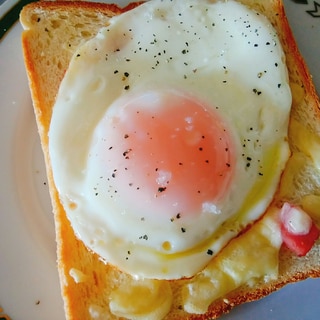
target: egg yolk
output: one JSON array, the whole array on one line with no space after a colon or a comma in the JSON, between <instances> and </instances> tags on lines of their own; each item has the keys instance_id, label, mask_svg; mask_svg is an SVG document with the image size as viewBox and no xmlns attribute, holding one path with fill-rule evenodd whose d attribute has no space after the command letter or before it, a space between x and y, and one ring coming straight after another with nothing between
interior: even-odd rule
<instances>
[{"instance_id":1,"label":"egg yolk","mask_svg":"<svg viewBox=\"0 0 320 320\"><path fill-rule=\"evenodd\" d=\"M204 211L216 211L215 204L223 195L229 186L233 176L234 160L233 144L229 133L217 112L188 96L171 92L169 93L150 93L131 100L121 107L109 114L101 128L101 134L107 142L101 151L103 155L103 162L108 170L110 185L109 192L114 200L133 212L143 212L147 211L152 215L175 217L197 215Z\"/></svg>"}]
</instances>

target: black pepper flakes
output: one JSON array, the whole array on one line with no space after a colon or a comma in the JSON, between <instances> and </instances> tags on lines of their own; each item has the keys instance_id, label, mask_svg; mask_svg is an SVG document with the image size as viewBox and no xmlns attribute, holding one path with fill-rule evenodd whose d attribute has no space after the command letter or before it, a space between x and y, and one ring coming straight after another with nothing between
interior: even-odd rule
<instances>
[{"instance_id":1,"label":"black pepper flakes","mask_svg":"<svg viewBox=\"0 0 320 320\"><path fill-rule=\"evenodd\" d=\"M164 192L167 188L165 187L159 187L158 190L159 194L160 193Z\"/></svg>"},{"instance_id":2,"label":"black pepper flakes","mask_svg":"<svg viewBox=\"0 0 320 320\"><path fill-rule=\"evenodd\" d=\"M254 94L258 95L258 96L262 94L263 93L259 90L255 88L252 90Z\"/></svg>"},{"instance_id":3,"label":"black pepper flakes","mask_svg":"<svg viewBox=\"0 0 320 320\"><path fill-rule=\"evenodd\" d=\"M183 227L181 227L181 232L184 233L186 232L186 229Z\"/></svg>"},{"instance_id":4,"label":"black pepper flakes","mask_svg":"<svg viewBox=\"0 0 320 320\"><path fill-rule=\"evenodd\" d=\"M207 252L208 255L213 255L213 251L210 249L208 249Z\"/></svg>"},{"instance_id":5,"label":"black pepper flakes","mask_svg":"<svg viewBox=\"0 0 320 320\"><path fill-rule=\"evenodd\" d=\"M127 150L123 152L123 157L124 155L125 159L129 159L129 158L128 154L133 150L131 148L127 149Z\"/></svg>"}]
</instances>

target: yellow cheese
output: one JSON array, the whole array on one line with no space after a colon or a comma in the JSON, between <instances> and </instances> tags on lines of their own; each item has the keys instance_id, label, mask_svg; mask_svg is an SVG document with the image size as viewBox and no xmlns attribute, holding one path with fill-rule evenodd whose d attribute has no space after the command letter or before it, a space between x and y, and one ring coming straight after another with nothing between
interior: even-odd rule
<instances>
[{"instance_id":1,"label":"yellow cheese","mask_svg":"<svg viewBox=\"0 0 320 320\"><path fill-rule=\"evenodd\" d=\"M308 213L318 227L320 227L320 197L319 195L315 195L311 194L313 195L307 195L302 198L301 203L302 208Z\"/></svg>"},{"instance_id":2,"label":"yellow cheese","mask_svg":"<svg viewBox=\"0 0 320 320\"><path fill-rule=\"evenodd\" d=\"M280 228L276 218L277 209L273 209L260 221L249 230L236 239L231 241L227 247L201 272L189 283L184 286L183 291L184 308L187 312L200 314L206 312L210 304L215 300L244 284L249 284L262 278L266 280L276 278L278 274L278 257L279 249L282 243Z\"/></svg>"},{"instance_id":3,"label":"yellow cheese","mask_svg":"<svg viewBox=\"0 0 320 320\"><path fill-rule=\"evenodd\" d=\"M86 281L88 277L81 271L75 268L71 268L69 272L69 275L73 278L76 283L81 283Z\"/></svg>"},{"instance_id":4,"label":"yellow cheese","mask_svg":"<svg viewBox=\"0 0 320 320\"><path fill-rule=\"evenodd\" d=\"M136 279L128 277L121 285L111 293L109 306L112 313L117 316L128 318L134 320L153 320L162 319L170 310L172 303L172 293L170 284L166 281L143 279Z\"/></svg>"},{"instance_id":5,"label":"yellow cheese","mask_svg":"<svg viewBox=\"0 0 320 320\"><path fill-rule=\"evenodd\" d=\"M296 120L292 119L290 128L292 139L294 143L300 150L302 152L311 158L316 168L320 170L320 140L319 136L315 135L304 126Z\"/></svg>"}]
</instances>

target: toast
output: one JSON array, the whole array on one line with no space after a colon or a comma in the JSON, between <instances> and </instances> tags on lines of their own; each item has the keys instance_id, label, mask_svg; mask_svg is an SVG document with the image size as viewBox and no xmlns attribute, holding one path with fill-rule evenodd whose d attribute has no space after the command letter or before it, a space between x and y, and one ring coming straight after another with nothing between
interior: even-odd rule
<instances>
[{"instance_id":1,"label":"toast","mask_svg":"<svg viewBox=\"0 0 320 320\"><path fill-rule=\"evenodd\" d=\"M53 106L58 89L73 53L83 43L96 35L100 28L107 25L110 18L133 8L140 4L134 3L122 9L115 5L81 2L35 2L24 7L19 18L24 29L22 40L25 63L31 91L35 114L45 159L55 222L59 274L67 319L109 319L118 318L110 312L109 299L116 282L126 281L126 276L115 268L101 261L97 255L88 250L82 242L77 239L62 206L53 180L48 149L48 134ZM242 2L267 16L277 31L285 51L293 98L293 103L289 128L289 141L292 155L283 174L279 188L274 200L276 204L286 201L301 206L317 221L319 214L316 209L320 196L320 176L317 165L320 161L320 157L317 153L317 147L320 151L320 104L309 72L299 52L287 21L281 1L277 0L270 1L244 0ZM298 257L282 246L279 256L279 273L277 279L266 282L262 280L257 282L243 285L213 302L205 314L198 315L188 314L181 307L181 302L177 297L182 282L178 280L169 282L173 293L174 301L166 319L203 319L216 318L242 303L259 299L289 283L320 275L320 242L319 239L306 257Z\"/></svg>"}]
</instances>

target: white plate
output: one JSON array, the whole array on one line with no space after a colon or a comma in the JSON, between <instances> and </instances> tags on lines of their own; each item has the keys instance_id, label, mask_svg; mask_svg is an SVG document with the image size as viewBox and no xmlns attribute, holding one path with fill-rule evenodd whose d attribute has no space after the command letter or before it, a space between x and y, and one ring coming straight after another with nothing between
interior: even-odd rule
<instances>
[{"instance_id":1,"label":"white plate","mask_svg":"<svg viewBox=\"0 0 320 320\"><path fill-rule=\"evenodd\" d=\"M0 193L0 320L9 318L16 320L51 320L64 319L64 315L57 272L53 221L42 154L34 118L30 96L22 57L20 39L22 28L17 22L0 42ZM221 318L225 320L256 319L265 320L314 319L319 317L320 311L319 297L320 287L320 280L311 279L294 285L290 285L262 300L235 308L229 315ZM320 1L285 1L287 13L301 50L313 74L318 91L320 93ZM0 18L8 9L8 1L5 8L0 5ZM127 2L121 0L121 5Z\"/></svg>"}]
</instances>

